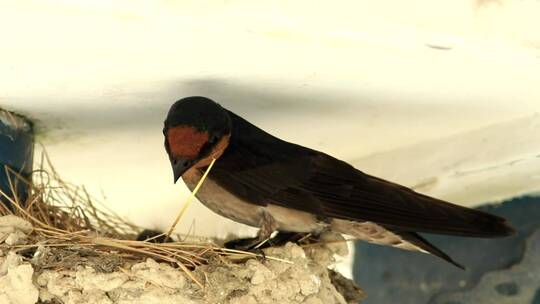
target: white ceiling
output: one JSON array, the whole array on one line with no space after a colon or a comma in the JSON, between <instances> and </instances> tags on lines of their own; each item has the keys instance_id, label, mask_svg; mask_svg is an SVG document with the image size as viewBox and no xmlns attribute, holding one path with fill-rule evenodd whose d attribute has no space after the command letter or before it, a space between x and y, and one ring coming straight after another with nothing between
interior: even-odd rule
<instances>
[{"instance_id":1,"label":"white ceiling","mask_svg":"<svg viewBox=\"0 0 540 304\"><path fill-rule=\"evenodd\" d=\"M142 225L166 227L187 195L183 185L172 185L172 176L162 145L162 120L171 103L182 97L195 94L208 96L279 137L325 151L378 175L411 185L449 171L425 169L426 154L439 155L440 167L450 166L458 159L482 149L482 145L452 147L452 142L466 142L471 130L484 129L481 133L490 138L489 154L474 160L472 167L532 153L538 146L508 148L500 155L495 147L505 143L492 138L515 136L518 143L533 138L538 129L527 129L528 123L517 123L509 130L500 127L496 133L485 129L508 121L528 121L540 107L540 2L532 0L467 1L463 0L431 1L329 1L316 4L312 1L85 1L22 0L0 3L0 106L29 116L36 121L40 140L46 147L58 169L66 179L86 185L95 196L105 196L108 205ZM442 188L421 190L471 206L494 198L478 178L472 191L451 180ZM199 205L193 205L184 222L184 230L196 216L196 232L203 234L234 231L233 224L222 221L228 228L204 224L215 218ZM532 188L497 193L497 199L528 191ZM451 138L448 146L442 145L438 138ZM507 179L520 180L507 173Z\"/></svg>"}]
</instances>

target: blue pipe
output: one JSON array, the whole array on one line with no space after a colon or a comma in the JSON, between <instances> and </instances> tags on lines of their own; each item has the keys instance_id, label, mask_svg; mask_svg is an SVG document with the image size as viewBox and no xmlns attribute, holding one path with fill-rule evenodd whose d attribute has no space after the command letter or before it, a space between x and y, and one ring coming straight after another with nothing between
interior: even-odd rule
<instances>
[{"instance_id":1,"label":"blue pipe","mask_svg":"<svg viewBox=\"0 0 540 304\"><path fill-rule=\"evenodd\" d=\"M33 161L33 151L34 145L32 127L31 123L25 118L0 109L0 189L7 195L11 197L17 197L20 202L24 203L28 197L29 189L27 184L17 180L13 174L8 174L5 169L6 165L29 181L31 176ZM0 195L0 202L12 209L11 203L2 195ZM10 187L9 179L11 179L15 187Z\"/></svg>"}]
</instances>

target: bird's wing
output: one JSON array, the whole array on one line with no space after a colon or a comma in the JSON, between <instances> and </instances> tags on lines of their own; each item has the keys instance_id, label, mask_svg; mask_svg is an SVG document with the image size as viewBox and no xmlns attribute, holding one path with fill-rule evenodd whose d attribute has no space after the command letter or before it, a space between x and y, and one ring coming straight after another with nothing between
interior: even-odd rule
<instances>
[{"instance_id":1,"label":"bird's wing","mask_svg":"<svg viewBox=\"0 0 540 304\"><path fill-rule=\"evenodd\" d=\"M403 186L363 173L350 165L323 153L277 139L243 120L246 125L240 127L231 137L232 142L227 151L217 163L211 175L230 191L250 202L263 205L273 204L316 214L320 216L357 221L371 221L395 230L484 237L508 235L514 230L506 224L505 219L483 212L451 204L416 192Z\"/></svg>"}]
</instances>

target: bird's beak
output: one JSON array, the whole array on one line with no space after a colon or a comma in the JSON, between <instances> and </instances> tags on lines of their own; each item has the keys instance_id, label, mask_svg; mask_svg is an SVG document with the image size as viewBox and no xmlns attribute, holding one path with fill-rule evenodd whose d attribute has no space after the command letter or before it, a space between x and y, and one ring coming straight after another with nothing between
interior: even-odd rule
<instances>
[{"instance_id":1,"label":"bird's beak","mask_svg":"<svg viewBox=\"0 0 540 304\"><path fill-rule=\"evenodd\" d=\"M190 168L193 163L193 161L188 159L180 158L174 158L176 159L171 159L171 164L173 172L174 178L174 183L176 183L179 178Z\"/></svg>"}]
</instances>

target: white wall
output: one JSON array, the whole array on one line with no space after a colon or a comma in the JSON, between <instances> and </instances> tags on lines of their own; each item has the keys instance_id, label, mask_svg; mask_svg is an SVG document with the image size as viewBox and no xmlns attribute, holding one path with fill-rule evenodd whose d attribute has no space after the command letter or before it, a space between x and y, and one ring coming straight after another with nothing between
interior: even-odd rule
<instances>
[{"instance_id":1,"label":"white wall","mask_svg":"<svg viewBox=\"0 0 540 304\"><path fill-rule=\"evenodd\" d=\"M65 179L86 185L96 197L106 196L107 204L141 225L163 228L168 226L187 194L183 185L173 185L171 172L162 145L162 120L171 103L182 97L195 94L208 96L279 137L325 151L388 178L411 185L426 178L415 158L425 158L420 152L441 153L441 160L449 164L482 147L449 151L447 147L414 150L418 146L445 136L460 141L460 135L486 126L531 116L540 109L540 1L463 1L328 1L316 4L312 1L84 1L0 1L0 106L28 115L37 121L40 138ZM193 205L182 229L196 221L196 233L214 235L238 230L235 224L215 218L199 205ZM449 181L443 191L432 191L443 198L458 198L457 203L473 205L492 198L487 191L471 191ZM381 163L367 156L393 150L407 152L409 157L388 157ZM397 167L414 172L406 176L395 172ZM497 199L525 191L508 190ZM531 152L516 148L515 155ZM517 138L521 132L510 130Z\"/></svg>"}]
</instances>

